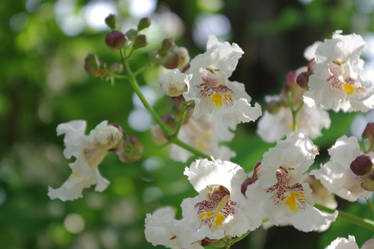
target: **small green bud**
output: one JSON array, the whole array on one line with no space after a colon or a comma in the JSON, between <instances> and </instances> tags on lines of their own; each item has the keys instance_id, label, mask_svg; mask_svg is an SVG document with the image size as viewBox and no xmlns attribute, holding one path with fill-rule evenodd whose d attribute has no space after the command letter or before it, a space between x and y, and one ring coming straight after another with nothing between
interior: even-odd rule
<instances>
[{"instance_id":1,"label":"small green bud","mask_svg":"<svg viewBox=\"0 0 374 249\"><path fill-rule=\"evenodd\" d=\"M106 37L105 41L107 46L111 49L114 50L123 48L126 44L127 40L127 38L122 32L118 31L111 31Z\"/></svg>"},{"instance_id":2,"label":"small green bud","mask_svg":"<svg viewBox=\"0 0 374 249\"><path fill-rule=\"evenodd\" d=\"M116 23L116 18L114 14L112 14L108 15L105 19L105 22L108 27L113 30L115 29Z\"/></svg>"},{"instance_id":3,"label":"small green bud","mask_svg":"<svg viewBox=\"0 0 374 249\"><path fill-rule=\"evenodd\" d=\"M164 39L162 42L161 49L160 47L159 54L162 57L164 57L174 46L175 48L175 44L173 40L171 39Z\"/></svg>"},{"instance_id":4,"label":"small green bud","mask_svg":"<svg viewBox=\"0 0 374 249\"><path fill-rule=\"evenodd\" d=\"M134 29L131 29L126 32L126 36L127 36L130 41L131 39L131 41L135 39L135 35L136 36L138 32Z\"/></svg>"},{"instance_id":5,"label":"small green bud","mask_svg":"<svg viewBox=\"0 0 374 249\"><path fill-rule=\"evenodd\" d=\"M135 38L133 46L134 49L137 49L145 47L148 44L146 36L141 34L142 35L137 35Z\"/></svg>"},{"instance_id":6,"label":"small green bud","mask_svg":"<svg viewBox=\"0 0 374 249\"><path fill-rule=\"evenodd\" d=\"M102 63L95 54L90 54L86 56L84 66L85 71L91 76L96 78L102 76L107 72Z\"/></svg>"},{"instance_id":7,"label":"small green bud","mask_svg":"<svg viewBox=\"0 0 374 249\"><path fill-rule=\"evenodd\" d=\"M151 21L150 18L146 17L142 18L139 22L137 27L138 29L138 31L140 31L147 28L151 25Z\"/></svg>"}]
</instances>

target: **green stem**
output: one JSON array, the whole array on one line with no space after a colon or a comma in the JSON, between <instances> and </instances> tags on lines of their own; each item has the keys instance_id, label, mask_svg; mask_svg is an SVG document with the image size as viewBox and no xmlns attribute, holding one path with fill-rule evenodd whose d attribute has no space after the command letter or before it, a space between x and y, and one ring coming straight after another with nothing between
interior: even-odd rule
<instances>
[{"instance_id":1,"label":"green stem","mask_svg":"<svg viewBox=\"0 0 374 249\"><path fill-rule=\"evenodd\" d=\"M123 63L128 73L128 77L131 85L137 95L145 107L147 109L150 111L155 120L159 125L163 131L167 136L171 136L172 132L165 124L158 115L153 108L148 102L141 91L141 90L133 73L129 65L123 59Z\"/></svg>"},{"instance_id":2,"label":"green stem","mask_svg":"<svg viewBox=\"0 0 374 249\"><path fill-rule=\"evenodd\" d=\"M128 80L129 80L132 87L147 110L150 111L155 120L163 131L170 139L171 142L200 157L206 158L210 158L210 156L187 144L177 138L174 134L165 124L161 119L160 117L153 108L148 102L142 93L138 84L135 76L130 67L126 62L122 53L122 50L120 50L121 59L124 66L128 74ZM182 121L181 124L183 123Z\"/></svg>"},{"instance_id":3,"label":"green stem","mask_svg":"<svg viewBox=\"0 0 374 249\"><path fill-rule=\"evenodd\" d=\"M177 126L173 135L171 136L177 137L181 128L183 125L186 117L187 111L187 106L186 102L183 106L181 117L179 121L178 122Z\"/></svg>"},{"instance_id":4,"label":"green stem","mask_svg":"<svg viewBox=\"0 0 374 249\"><path fill-rule=\"evenodd\" d=\"M292 130L296 132L298 130L297 123L297 118L298 114L302 108L304 104L304 102L301 103L295 110L294 105L294 104L291 98L290 93L287 93L287 101L292 114Z\"/></svg>"},{"instance_id":5,"label":"green stem","mask_svg":"<svg viewBox=\"0 0 374 249\"><path fill-rule=\"evenodd\" d=\"M374 221L367 219L361 218L356 216L342 211L338 211L338 218L341 218L346 221L356 225L360 226L369 230L374 231ZM329 213L332 213L336 211L336 210L331 209L324 206L323 205L315 204L315 207L322 211Z\"/></svg>"},{"instance_id":6,"label":"green stem","mask_svg":"<svg viewBox=\"0 0 374 249\"><path fill-rule=\"evenodd\" d=\"M180 140L176 137L172 137L174 138L171 138L172 143L173 143L185 149L199 157L206 158L210 159L210 156L189 145Z\"/></svg>"}]
</instances>

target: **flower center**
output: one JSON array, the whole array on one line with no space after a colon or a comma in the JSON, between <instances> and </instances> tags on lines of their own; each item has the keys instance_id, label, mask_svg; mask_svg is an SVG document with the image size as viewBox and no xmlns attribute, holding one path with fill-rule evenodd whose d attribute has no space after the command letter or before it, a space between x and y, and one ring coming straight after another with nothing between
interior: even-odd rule
<instances>
[{"instance_id":1,"label":"flower center","mask_svg":"<svg viewBox=\"0 0 374 249\"><path fill-rule=\"evenodd\" d=\"M201 222L208 225L210 229L215 229L222 226L225 219L230 215L234 214L235 210L234 207L238 204L230 200L230 193L225 187L218 185L212 185L207 187L209 192L207 196L207 200L204 200L195 204L195 206L198 210L197 212L199 216Z\"/></svg>"},{"instance_id":2,"label":"flower center","mask_svg":"<svg viewBox=\"0 0 374 249\"><path fill-rule=\"evenodd\" d=\"M327 80L331 85L331 86L335 88L340 89L348 95L353 95L356 91L358 89L357 82L356 80L350 77L348 65L345 62L333 61L328 65L330 76Z\"/></svg>"},{"instance_id":3,"label":"flower center","mask_svg":"<svg viewBox=\"0 0 374 249\"><path fill-rule=\"evenodd\" d=\"M289 174L289 170L294 170L290 168L286 169L281 166L276 172L277 183L266 190L267 193L271 193L274 204L279 205L283 204L287 206L293 212L297 212L299 208L304 208L306 203L306 198L305 198L303 186L299 183L291 184L291 178Z\"/></svg>"},{"instance_id":4,"label":"flower center","mask_svg":"<svg viewBox=\"0 0 374 249\"><path fill-rule=\"evenodd\" d=\"M202 97L208 97L211 102L215 104L216 108L221 108L224 104L228 105L232 103L232 90L220 82L225 81L225 77L221 74L219 69L215 68L207 67L208 68L201 69L201 73L202 83L197 87L200 88L200 93Z\"/></svg>"}]
</instances>

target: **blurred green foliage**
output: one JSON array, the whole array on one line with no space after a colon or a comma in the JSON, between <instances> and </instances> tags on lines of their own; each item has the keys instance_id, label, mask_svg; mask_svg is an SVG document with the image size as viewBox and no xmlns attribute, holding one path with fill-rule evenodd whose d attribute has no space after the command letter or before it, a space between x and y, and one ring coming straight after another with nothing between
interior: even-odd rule
<instances>
[{"instance_id":1,"label":"blurred green foliage","mask_svg":"<svg viewBox=\"0 0 374 249\"><path fill-rule=\"evenodd\" d=\"M178 163L169 159L167 149L154 152L155 146L149 131L137 132L130 127L128 122L129 114L134 108L133 93L127 81L116 80L115 84L88 77L83 70L84 57L89 53L96 53L102 61L109 63L119 61L119 54L108 49L104 42L106 31L98 31L85 24L80 33L74 36L65 34L56 13L62 8L58 3L72 4L74 13L82 18L84 7L95 2L86 0L31 0L7 1L0 4L0 76L0 248L14 249L105 248L155 248L144 240L143 230L145 214L165 205L178 207L183 198L196 195L182 173L186 164ZM374 21L371 9L363 7L371 1L326 0L298 1L255 0L247 1L159 0L156 11L151 16L152 20L160 19L161 12L179 16L182 26L174 36L178 44L186 46L194 56L202 50L194 41L194 30L199 26L198 19L202 14L221 14L226 16L231 24L231 30L223 36L239 44L246 53L232 78L245 83L247 90L254 99L263 104L265 94L275 94L279 91L287 71L305 64L302 54L305 47L315 41L328 36L337 29L362 33L373 31ZM113 155L108 156L100 167L100 171L112 183L102 194L90 189L84 192L84 198L71 202L51 201L47 196L47 185L58 187L70 174L67 160L62 157L63 137L56 137L56 126L60 123L77 119L87 120L89 130L104 119L118 123L129 133L138 137L151 156L137 163L123 164ZM323 248L338 236L355 235L360 245L373 234L339 220L326 233L301 233L290 227L259 230L235 246L235 248L306 248ZM255 132L255 123L239 126L234 141L228 145L238 153L234 161L249 171L262 158L262 154L274 145L263 143ZM315 168L327 159L326 149L340 136L348 133L355 114L331 113L332 125L315 143L320 146L322 156L316 161ZM139 78L142 85L148 85L160 97L154 105L160 114L171 112L171 101L161 97L157 82L159 68L150 68ZM158 37L169 33L156 31L148 35L156 37L145 53L136 53L132 65L139 67L147 63L149 50L157 48ZM124 22L130 25L140 18L133 17L129 9L130 0L112 2ZM84 230L76 235L68 231L64 222L69 214L79 214L84 222ZM352 213L371 218L365 205L357 203L353 204L339 200L340 207ZM162 18L160 27L170 25Z\"/></svg>"}]
</instances>

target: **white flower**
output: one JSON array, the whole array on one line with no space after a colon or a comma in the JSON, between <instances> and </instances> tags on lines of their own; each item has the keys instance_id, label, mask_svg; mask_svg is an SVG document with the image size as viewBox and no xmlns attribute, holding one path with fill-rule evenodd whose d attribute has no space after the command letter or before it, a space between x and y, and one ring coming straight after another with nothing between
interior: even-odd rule
<instances>
[{"instance_id":1,"label":"white flower","mask_svg":"<svg viewBox=\"0 0 374 249\"><path fill-rule=\"evenodd\" d=\"M180 131L178 134L178 138L182 141L203 152L218 159L227 160L237 155L227 147L219 144L220 142L224 142L231 141L234 135L227 126L219 122L215 122L214 117L210 115L205 115L198 118L189 118L188 122L182 126ZM176 145L171 145L170 157L177 161L183 162L187 161L192 154L184 149Z\"/></svg>"},{"instance_id":2,"label":"white flower","mask_svg":"<svg viewBox=\"0 0 374 249\"><path fill-rule=\"evenodd\" d=\"M279 141L276 146L265 153L260 167L258 170L258 178L256 182L248 186L246 193L248 199L248 203L256 203L260 202L265 213L270 223L274 225L284 225L289 224L300 230L305 232L323 229L336 219L338 213L330 214L324 213L313 207L314 201L311 194L311 190L308 183L304 181L304 174L313 162L318 150L316 146L302 133L291 133L286 140Z\"/></svg>"},{"instance_id":3,"label":"white flower","mask_svg":"<svg viewBox=\"0 0 374 249\"><path fill-rule=\"evenodd\" d=\"M164 92L167 96L176 97L181 95L188 90L188 85L193 75L181 73L178 69L176 69L162 75L159 79L160 85Z\"/></svg>"},{"instance_id":4,"label":"white flower","mask_svg":"<svg viewBox=\"0 0 374 249\"><path fill-rule=\"evenodd\" d=\"M331 192L349 201L356 201L360 197L364 197L368 198L370 193L362 188L361 185L362 181L360 177L354 174L350 168L351 163L359 156L363 154L360 150L359 144L356 138L343 136L337 140L335 144L329 149L330 161L323 165L318 170L314 170L310 173L322 182L322 184ZM372 158L374 155L372 152Z\"/></svg>"},{"instance_id":5,"label":"white flower","mask_svg":"<svg viewBox=\"0 0 374 249\"><path fill-rule=\"evenodd\" d=\"M104 121L97 125L95 129L91 131L89 135L85 135L86 121L71 121L67 123L60 124L57 128L57 135L65 134L64 141L65 145L64 156L68 159L75 156L76 160L68 165L72 170L72 174L60 188L56 189L49 187L48 195L52 199L58 198L64 201L69 200L73 200L82 197L82 192L84 188L88 188L92 185L96 185L95 190L100 192L106 189L109 183L107 179L103 178L98 170L98 166L107 154L109 150L115 147L120 142L122 135L118 128L108 124L108 122Z\"/></svg>"},{"instance_id":6,"label":"white flower","mask_svg":"<svg viewBox=\"0 0 374 249\"><path fill-rule=\"evenodd\" d=\"M354 236L349 235L348 238L349 239L343 238L338 238L331 242L330 245L325 249L359 249ZM364 247L361 248L364 249Z\"/></svg>"},{"instance_id":7,"label":"white flower","mask_svg":"<svg viewBox=\"0 0 374 249\"><path fill-rule=\"evenodd\" d=\"M314 45L311 49L310 46L305 53L308 59L314 56L315 62L312 67L313 74L310 76L308 84L309 89L304 95L312 98L325 109L332 109L336 111L343 110L344 112L357 111L361 111L365 112L374 107L374 86L369 82L366 81L362 78L363 60L359 58L366 43L361 36L354 34L346 35L342 35L340 31L336 31L333 35L332 39L327 39Z\"/></svg>"},{"instance_id":8,"label":"white flower","mask_svg":"<svg viewBox=\"0 0 374 249\"><path fill-rule=\"evenodd\" d=\"M155 246L159 245L163 245L169 248L176 249L203 249L199 242L201 240L196 233L192 232L187 220L175 220L175 210L170 207L165 207L157 210L152 214L147 214L145 221L145 236L147 241L151 243Z\"/></svg>"},{"instance_id":9,"label":"white flower","mask_svg":"<svg viewBox=\"0 0 374 249\"><path fill-rule=\"evenodd\" d=\"M220 120L233 126L242 122L248 122L256 120L261 114L261 108L257 102L254 108L250 106L251 97L245 91L244 84L230 81L228 79L236 67L239 59L244 52L236 43L231 45L227 42L219 42L215 36L210 36L207 45L207 51L203 54L197 56L192 60L187 74L192 74L192 78L189 84L188 91L183 94L186 100L194 100L195 106L193 116L197 118L205 114L211 114L218 115Z\"/></svg>"},{"instance_id":10,"label":"white flower","mask_svg":"<svg viewBox=\"0 0 374 249\"><path fill-rule=\"evenodd\" d=\"M282 106L279 111L274 114L270 114L267 110L260 120L258 124L257 132L264 141L269 142L273 142L277 141L285 136L291 132L293 127L292 113L290 109ZM313 139L318 137L322 135L320 131L324 128L329 128L331 122L328 113L316 105L312 106L304 105L298 114L297 119L297 123L298 131ZM272 100L279 99L278 95L277 97L266 97L267 102Z\"/></svg>"},{"instance_id":11,"label":"white flower","mask_svg":"<svg viewBox=\"0 0 374 249\"><path fill-rule=\"evenodd\" d=\"M189 168L186 168L184 173L197 192L199 192L198 196L186 199L181 203L183 219L189 220L193 225L193 230L204 237L211 239L220 239L226 236L234 237L240 236L250 230L254 230L260 225L262 221L261 217L254 214L249 219L245 212L243 204L247 204L244 196L241 192L241 183L246 179L246 175L243 169L239 166L233 163L226 161L216 160L210 161L205 159L195 161Z\"/></svg>"}]
</instances>

